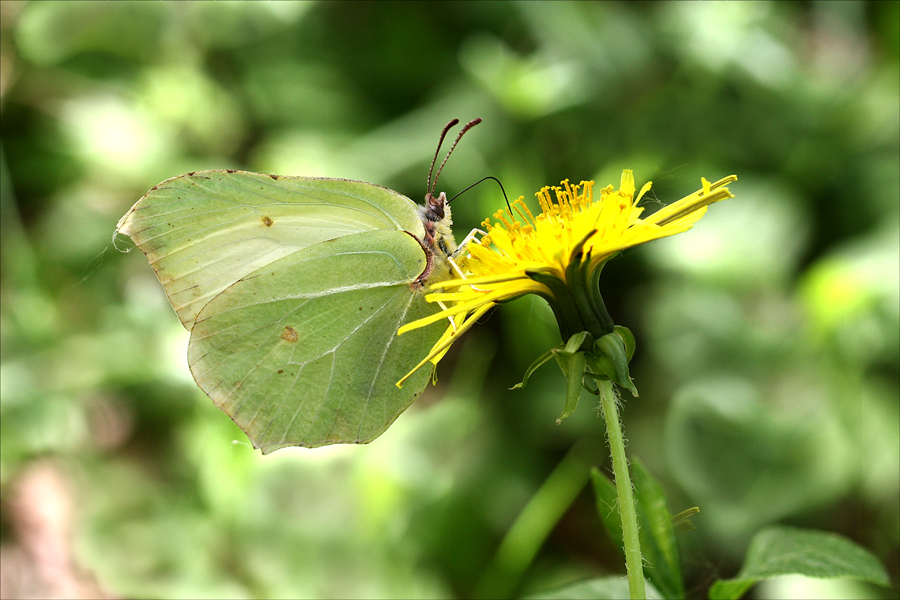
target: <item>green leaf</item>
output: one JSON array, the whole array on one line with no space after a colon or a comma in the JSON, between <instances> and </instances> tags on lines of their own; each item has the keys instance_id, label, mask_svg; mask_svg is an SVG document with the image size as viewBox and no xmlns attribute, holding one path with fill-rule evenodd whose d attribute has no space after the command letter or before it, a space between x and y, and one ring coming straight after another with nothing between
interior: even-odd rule
<instances>
[{"instance_id":1,"label":"green leaf","mask_svg":"<svg viewBox=\"0 0 900 600\"><path fill-rule=\"evenodd\" d=\"M598 450L593 443L583 441L574 445L547 478L520 513L502 541L494 557L485 570L472 597L478 598L510 598L550 532L575 500L583 489L588 475L588 466Z\"/></svg>"},{"instance_id":2,"label":"green leaf","mask_svg":"<svg viewBox=\"0 0 900 600\"><path fill-rule=\"evenodd\" d=\"M585 371L585 353L580 350L583 346L590 345L590 333L583 331L572 335L566 343L550 350L539 357L527 369L522 381L508 389L512 390L524 388L533 372L554 357L567 379L567 394L564 409L557 419L557 425L570 416L577 407Z\"/></svg>"},{"instance_id":3,"label":"green leaf","mask_svg":"<svg viewBox=\"0 0 900 600\"><path fill-rule=\"evenodd\" d=\"M666 598L684 598L684 591L680 558L672 517L667 508L666 498L662 487L638 460L634 459L631 466L639 525L639 535L646 576ZM623 539L621 522L617 506L617 496L614 483L597 469L593 469L591 474L596 497L598 513L610 536L620 548Z\"/></svg>"},{"instance_id":4,"label":"green leaf","mask_svg":"<svg viewBox=\"0 0 900 600\"><path fill-rule=\"evenodd\" d=\"M692 497L703 498L704 521L712 531L732 545L748 539L763 527L833 498L845 485L844 460L837 444L832 425L813 414L809 418L800 420L772 409L772 402L764 402L756 385L732 376L697 380L683 388L674 398L666 420L665 447L667 461L676 480Z\"/></svg>"},{"instance_id":5,"label":"green leaf","mask_svg":"<svg viewBox=\"0 0 900 600\"><path fill-rule=\"evenodd\" d=\"M888 575L878 559L865 549L845 537L833 533L782 526L773 526L760 531L751 541L744 564L735 578L717 581L709 590L710 600L736 600L758 581L786 575L798 575L821 578L850 578L890 587Z\"/></svg>"},{"instance_id":6,"label":"green leaf","mask_svg":"<svg viewBox=\"0 0 900 600\"><path fill-rule=\"evenodd\" d=\"M634 483L640 527L639 533L643 558L646 564L645 569L646 576L652 581L666 598L684 598L684 589L681 571L681 563L672 516L667 508L667 501L663 488L638 459L634 457L631 470Z\"/></svg>"}]
</instances>

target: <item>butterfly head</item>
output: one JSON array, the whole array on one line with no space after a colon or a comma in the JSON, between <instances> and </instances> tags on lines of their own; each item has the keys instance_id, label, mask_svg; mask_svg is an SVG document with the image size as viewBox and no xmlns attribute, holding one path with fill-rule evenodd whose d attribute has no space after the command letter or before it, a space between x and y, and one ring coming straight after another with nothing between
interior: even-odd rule
<instances>
[{"instance_id":1,"label":"butterfly head","mask_svg":"<svg viewBox=\"0 0 900 600\"><path fill-rule=\"evenodd\" d=\"M457 246L451 230L452 223L450 207L444 192L440 192L435 197L435 190L438 178L443 168L459 141L468 130L482 122L479 117L465 124L442 162L434 174L434 168L441 146L449 130L460 121L455 118L445 126L441 134L428 177L426 187L425 203L418 208L425 230L424 245L436 254L441 263L445 262L447 258L455 252Z\"/></svg>"}]
</instances>

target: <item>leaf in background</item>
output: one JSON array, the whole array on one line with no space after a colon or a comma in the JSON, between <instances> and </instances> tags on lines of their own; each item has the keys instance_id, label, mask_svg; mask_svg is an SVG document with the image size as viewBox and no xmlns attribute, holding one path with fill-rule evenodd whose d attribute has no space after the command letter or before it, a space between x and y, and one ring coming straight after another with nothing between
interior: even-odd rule
<instances>
[{"instance_id":1,"label":"leaf in background","mask_svg":"<svg viewBox=\"0 0 900 600\"><path fill-rule=\"evenodd\" d=\"M752 540L743 565L736 578L716 581L710 589L709 596L711 600L736 600L760 580L789 575L798 575L821 578L850 578L890 587L889 577L878 559L865 549L848 539L833 533L780 526L773 526L760 531Z\"/></svg>"},{"instance_id":2,"label":"leaf in background","mask_svg":"<svg viewBox=\"0 0 900 600\"><path fill-rule=\"evenodd\" d=\"M667 461L677 482L703 507L707 532L721 539L725 549L743 548L752 535L765 526L805 508L826 502L846 484L850 462L844 459L844 439L821 411L811 412L804 418L779 410L769 388L753 379L728 375L696 379L677 393L670 407L664 435Z\"/></svg>"}]
</instances>

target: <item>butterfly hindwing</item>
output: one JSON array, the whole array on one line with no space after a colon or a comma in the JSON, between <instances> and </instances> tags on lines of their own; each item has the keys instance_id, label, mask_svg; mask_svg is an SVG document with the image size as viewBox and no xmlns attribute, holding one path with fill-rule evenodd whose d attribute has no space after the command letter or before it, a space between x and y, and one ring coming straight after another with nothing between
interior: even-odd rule
<instances>
[{"instance_id":1,"label":"butterfly hindwing","mask_svg":"<svg viewBox=\"0 0 900 600\"><path fill-rule=\"evenodd\" d=\"M216 295L200 312L192 328L188 356L189 366L199 386L240 426L264 453L293 444L311 447L340 442L361 443L376 438L414 401L431 377L428 369L419 370L400 390L394 385L440 337L445 326L437 324L399 336L395 334L401 324L432 314L437 308L424 301L424 293L416 281L426 268L427 258L421 243L405 231L383 230L358 233L319 243L287 255L248 274Z\"/></svg>"}]
</instances>

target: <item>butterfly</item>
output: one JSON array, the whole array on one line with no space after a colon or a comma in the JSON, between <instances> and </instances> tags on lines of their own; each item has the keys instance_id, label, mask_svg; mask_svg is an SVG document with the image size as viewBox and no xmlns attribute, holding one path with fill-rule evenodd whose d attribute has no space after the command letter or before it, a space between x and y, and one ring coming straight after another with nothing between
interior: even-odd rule
<instances>
[{"instance_id":1,"label":"butterfly","mask_svg":"<svg viewBox=\"0 0 900 600\"><path fill-rule=\"evenodd\" d=\"M440 309L424 300L427 284L449 277L449 261L455 250L450 209L444 193L434 196L438 175L461 137L482 120L477 118L463 127L432 180L435 162L447 132L459 122L454 119L443 129L428 178L425 203L420 206L395 191L370 183L343 179L282 176L231 170L193 172L166 180L150 189L120 220L116 231L130 237L146 255L183 326L190 331L187 363L198 386L240 427L263 454L288 446L314 447L337 443L368 443L380 435L422 393L432 375L427 368L418 370L399 389L395 383L432 348L446 328L441 322L397 336L397 329L403 324L433 314Z\"/></svg>"}]
</instances>

